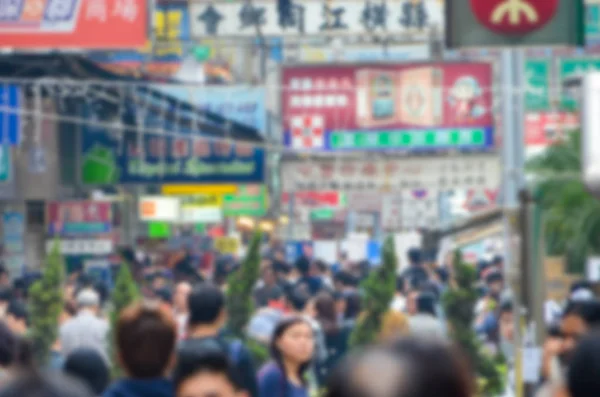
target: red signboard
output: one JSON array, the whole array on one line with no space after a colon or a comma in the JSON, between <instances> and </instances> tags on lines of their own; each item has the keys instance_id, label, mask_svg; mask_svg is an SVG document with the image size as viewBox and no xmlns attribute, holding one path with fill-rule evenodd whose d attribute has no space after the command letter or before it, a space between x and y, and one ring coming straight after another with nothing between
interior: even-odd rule
<instances>
[{"instance_id":1,"label":"red signboard","mask_svg":"<svg viewBox=\"0 0 600 397\"><path fill-rule=\"evenodd\" d=\"M283 70L283 101L284 129L287 134L296 134L297 129L311 129L313 141L333 131L357 132L405 129L459 128L492 127L492 69L489 63L452 63L448 64L421 64L354 66L308 66L288 67Z\"/></svg>"},{"instance_id":2,"label":"red signboard","mask_svg":"<svg viewBox=\"0 0 600 397\"><path fill-rule=\"evenodd\" d=\"M103 234L111 232L112 220L112 207L110 202L82 201L67 201L63 202L52 202L48 203L46 213L49 235L65 235Z\"/></svg>"},{"instance_id":3,"label":"red signboard","mask_svg":"<svg viewBox=\"0 0 600 397\"><path fill-rule=\"evenodd\" d=\"M148 0L12 0L0 2L0 47L11 47L17 49L63 49L67 48L88 49L133 49L143 47L147 41Z\"/></svg>"},{"instance_id":4,"label":"red signboard","mask_svg":"<svg viewBox=\"0 0 600 397\"><path fill-rule=\"evenodd\" d=\"M336 191L301 191L294 193L294 204L300 207L336 207L342 205L342 194ZM290 201L290 194L286 193L282 193L282 204L288 204Z\"/></svg>"},{"instance_id":5,"label":"red signboard","mask_svg":"<svg viewBox=\"0 0 600 397\"><path fill-rule=\"evenodd\" d=\"M564 138L565 134L578 128L579 126L579 118L577 114L564 112L550 112L546 113L531 113L526 115L525 128L525 140L526 146L548 146Z\"/></svg>"},{"instance_id":6,"label":"red signboard","mask_svg":"<svg viewBox=\"0 0 600 397\"><path fill-rule=\"evenodd\" d=\"M490 30L500 34L508 35L517 34L526 34L538 30L552 20L558 10L559 0L470 0L472 12L480 23Z\"/></svg>"}]
</instances>

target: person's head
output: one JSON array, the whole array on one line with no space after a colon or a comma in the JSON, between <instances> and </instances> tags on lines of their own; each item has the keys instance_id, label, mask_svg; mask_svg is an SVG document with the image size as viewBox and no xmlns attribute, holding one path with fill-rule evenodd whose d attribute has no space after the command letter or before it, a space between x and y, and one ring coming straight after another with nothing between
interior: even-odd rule
<instances>
[{"instance_id":1,"label":"person's head","mask_svg":"<svg viewBox=\"0 0 600 397\"><path fill-rule=\"evenodd\" d=\"M226 323L225 298L224 293L215 285L208 283L202 283L195 287L190 294L188 298L189 317L188 319L189 327L209 326L219 329Z\"/></svg>"},{"instance_id":2,"label":"person's head","mask_svg":"<svg viewBox=\"0 0 600 397\"><path fill-rule=\"evenodd\" d=\"M276 283L277 279L273 266L271 264L267 264L269 265L263 266L261 273L261 277L264 284L268 286L272 286Z\"/></svg>"},{"instance_id":3,"label":"person's head","mask_svg":"<svg viewBox=\"0 0 600 397\"><path fill-rule=\"evenodd\" d=\"M345 312L344 319L349 320L353 320L357 318L360 314L362 310L362 303L360 295L357 293L350 293L346 295L346 307Z\"/></svg>"},{"instance_id":4,"label":"person's head","mask_svg":"<svg viewBox=\"0 0 600 397\"><path fill-rule=\"evenodd\" d=\"M5 320L11 331L17 335L23 335L27 331L29 323L29 317L26 305L20 301L12 300L7 308Z\"/></svg>"},{"instance_id":5,"label":"person's head","mask_svg":"<svg viewBox=\"0 0 600 397\"><path fill-rule=\"evenodd\" d=\"M391 309L383 316L382 321L381 330L379 336L379 340L382 342L391 342L408 335L410 332L409 322L407 316L404 314Z\"/></svg>"},{"instance_id":6,"label":"person's head","mask_svg":"<svg viewBox=\"0 0 600 397\"><path fill-rule=\"evenodd\" d=\"M503 340L507 342L512 342L514 337L514 322L513 305L512 301L508 300L504 302L501 302L500 306L499 319L499 329L500 335Z\"/></svg>"},{"instance_id":7,"label":"person's head","mask_svg":"<svg viewBox=\"0 0 600 397\"><path fill-rule=\"evenodd\" d=\"M191 292L192 288L191 283L184 281L183 282L179 282L176 286L174 295L173 300L174 309L179 313L188 313L188 298Z\"/></svg>"},{"instance_id":8,"label":"person's head","mask_svg":"<svg viewBox=\"0 0 600 397\"><path fill-rule=\"evenodd\" d=\"M71 376L81 381L88 386L95 396L101 396L110 383L110 372L108 367L102 356L95 349L79 348L68 354L64 363L63 370L66 374Z\"/></svg>"},{"instance_id":9,"label":"person's head","mask_svg":"<svg viewBox=\"0 0 600 397\"><path fill-rule=\"evenodd\" d=\"M7 307L9 303L13 300L13 293L12 289L8 286L0 285L0 306Z\"/></svg>"},{"instance_id":10,"label":"person's head","mask_svg":"<svg viewBox=\"0 0 600 397\"><path fill-rule=\"evenodd\" d=\"M327 276L330 270L329 266L322 260L318 259L313 262L313 264L314 270L317 275L322 276Z\"/></svg>"},{"instance_id":11,"label":"person's head","mask_svg":"<svg viewBox=\"0 0 600 397\"><path fill-rule=\"evenodd\" d=\"M498 271L494 271L486 275L485 282L488 289L490 295L497 298L502 293L504 286L504 282L502 274Z\"/></svg>"},{"instance_id":12,"label":"person's head","mask_svg":"<svg viewBox=\"0 0 600 397\"><path fill-rule=\"evenodd\" d=\"M302 256L296 260L295 265L296 270L297 270L302 277L307 277L310 275L311 271L311 263L309 259L305 256Z\"/></svg>"},{"instance_id":13,"label":"person's head","mask_svg":"<svg viewBox=\"0 0 600 397\"><path fill-rule=\"evenodd\" d=\"M10 276L8 270L4 265L5 264L0 264L0 285L6 287L6 286L10 286Z\"/></svg>"},{"instance_id":14,"label":"person's head","mask_svg":"<svg viewBox=\"0 0 600 397\"><path fill-rule=\"evenodd\" d=\"M422 257L422 253L420 249L416 248L412 247L414 248L409 249L408 254L408 259L410 264L413 265L420 265L421 263Z\"/></svg>"},{"instance_id":15,"label":"person's head","mask_svg":"<svg viewBox=\"0 0 600 397\"><path fill-rule=\"evenodd\" d=\"M469 397L473 395L473 381L461 354L442 343L415 339L402 339L394 344L375 347L362 352L348 355L334 371L327 385L326 397L374 397L389 396L412 397Z\"/></svg>"},{"instance_id":16,"label":"person's head","mask_svg":"<svg viewBox=\"0 0 600 397\"><path fill-rule=\"evenodd\" d=\"M153 275L151 283L153 289L155 290L159 290L166 287L167 283L167 280L162 272L158 272Z\"/></svg>"},{"instance_id":17,"label":"person's head","mask_svg":"<svg viewBox=\"0 0 600 397\"><path fill-rule=\"evenodd\" d=\"M359 282L357 278L347 270L342 270L335 274L334 279L334 286L336 290L341 291L345 290L354 289L358 286Z\"/></svg>"},{"instance_id":18,"label":"person's head","mask_svg":"<svg viewBox=\"0 0 600 397\"><path fill-rule=\"evenodd\" d=\"M305 372L308 368L313 355L315 342L312 327L306 319L299 316L284 319L278 323L273 332L270 348L272 358L276 361L283 371L292 366L298 367L298 375L301 380ZM286 373L287 376L293 375Z\"/></svg>"},{"instance_id":19,"label":"person's head","mask_svg":"<svg viewBox=\"0 0 600 397\"><path fill-rule=\"evenodd\" d=\"M570 302L566 308L560 325L560 329L562 338L562 344L560 350L560 358L563 365L568 365L573 351L579 340L592 329L600 325L600 301L594 300L589 301L577 302Z\"/></svg>"},{"instance_id":20,"label":"person's head","mask_svg":"<svg viewBox=\"0 0 600 397\"><path fill-rule=\"evenodd\" d=\"M239 376L234 365L230 361L226 353L221 351L204 351L188 348L183 348L178 355L178 361L173 374L173 381L175 389L175 397L236 397L240 392L240 388Z\"/></svg>"},{"instance_id":21,"label":"person's head","mask_svg":"<svg viewBox=\"0 0 600 397\"><path fill-rule=\"evenodd\" d=\"M119 317L115 332L119 360L129 376L136 379L151 379L165 376L173 362L177 333L176 324L172 314L167 310L157 305L135 304L125 309Z\"/></svg>"},{"instance_id":22,"label":"person's head","mask_svg":"<svg viewBox=\"0 0 600 397\"><path fill-rule=\"evenodd\" d=\"M305 289L301 288L295 288L290 292L288 298L287 296L288 309L293 312L299 314L304 313L306 309L311 297Z\"/></svg>"},{"instance_id":23,"label":"person's head","mask_svg":"<svg viewBox=\"0 0 600 397\"><path fill-rule=\"evenodd\" d=\"M32 396L41 397L94 397L93 393L82 383L68 376L58 373L52 372L30 371L20 373L0 389L0 397L28 397Z\"/></svg>"},{"instance_id":24,"label":"person's head","mask_svg":"<svg viewBox=\"0 0 600 397\"><path fill-rule=\"evenodd\" d=\"M285 310L287 302L283 289L276 285L268 291L267 300L267 304L269 307L281 310Z\"/></svg>"},{"instance_id":25,"label":"person's head","mask_svg":"<svg viewBox=\"0 0 600 397\"><path fill-rule=\"evenodd\" d=\"M334 291L332 295L333 299L334 299L335 305L336 314L338 319L343 319L346 311L346 299L343 293L342 292Z\"/></svg>"},{"instance_id":26,"label":"person's head","mask_svg":"<svg viewBox=\"0 0 600 397\"><path fill-rule=\"evenodd\" d=\"M417 295L416 300L416 309L418 314L425 314L437 317L436 309L435 308L436 302L436 298L432 293L426 292L422 292Z\"/></svg>"},{"instance_id":27,"label":"person's head","mask_svg":"<svg viewBox=\"0 0 600 397\"><path fill-rule=\"evenodd\" d=\"M77 294L76 298L76 302L79 313L84 310L88 310L97 313L99 309L100 302L100 298L98 294L95 290L90 288L87 288L82 290Z\"/></svg>"},{"instance_id":28,"label":"person's head","mask_svg":"<svg viewBox=\"0 0 600 397\"><path fill-rule=\"evenodd\" d=\"M333 333L338 330L338 319L335 301L331 294L325 292L321 292L316 297L314 303L315 313L315 317L326 334Z\"/></svg>"}]
</instances>

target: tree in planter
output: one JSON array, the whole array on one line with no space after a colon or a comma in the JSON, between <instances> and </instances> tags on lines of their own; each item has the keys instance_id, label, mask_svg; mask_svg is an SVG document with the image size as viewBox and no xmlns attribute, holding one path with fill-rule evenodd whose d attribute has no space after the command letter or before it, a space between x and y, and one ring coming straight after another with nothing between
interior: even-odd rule
<instances>
[{"instance_id":1,"label":"tree in planter","mask_svg":"<svg viewBox=\"0 0 600 397\"><path fill-rule=\"evenodd\" d=\"M38 363L43 366L48 362L52 346L56 343L58 336L59 318L63 309L63 303L64 301L63 290L65 267L64 261L60 253L59 243L55 242L52 248L51 252L46 261L46 265L41 279L37 281L30 287L29 292L31 323L31 339L33 348L33 352Z\"/></svg>"},{"instance_id":2,"label":"tree in planter","mask_svg":"<svg viewBox=\"0 0 600 397\"><path fill-rule=\"evenodd\" d=\"M474 331L473 327L475 308L479 296L475 288L476 278L476 271L474 267L464 263L460 251L456 251L454 261L454 285L442 296L442 302L452 338L457 345L462 348L478 378L479 391L481 396L498 396L502 394L505 386L502 372L503 359L499 357L492 357L484 351L482 344Z\"/></svg>"},{"instance_id":3,"label":"tree in planter","mask_svg":"<svg viewBox=\"0 0 600 397\"><path fill-rule=\"evenodd\" d=\"M230 275L227 281L227 298L228 330L236 337L244 339L244 330L250 319L254 311L253 297L252 295L255 285L258 280L260 273L260 248L262 240L262 233L258 231L254 233L245 258L241 266L237 271Z\"/></svg>"},{"instance_id":4,"label":"tree in planter","mask_svg":"<svg viewBox=\"0 0 600 397\"><path fill-rule=\"evenodd\" d=\"M115 337L113 333L116 328L120 313L127 307L138 300L140 297L140 292L129 268L128 264L122 264L119 270L113 291L112 290L111 299L112 309L110 317L111 326L110 337L111 354L113 365L113 376L117 378L121 376L122 372L117 359L117 350L115 342Z\"/></svg>"},{"instance_id":5,"label":"tree in planter","mask_svg":"<svg viewBox=\"0 0 600 397\"><path fill-rule=\"evenodd\" d=\"M354 347L366 345L375 341L381 329L382 318L388 311L395 292L395 287L397 260L395 252L394 242L392 237L388 237L383 246L383 262L381 266L371 273L368 277L361 285L364 294L363 303L363 313L360 317L357 324L352 333L350 339L350 345Z\"/></svg>"}]
</instances>

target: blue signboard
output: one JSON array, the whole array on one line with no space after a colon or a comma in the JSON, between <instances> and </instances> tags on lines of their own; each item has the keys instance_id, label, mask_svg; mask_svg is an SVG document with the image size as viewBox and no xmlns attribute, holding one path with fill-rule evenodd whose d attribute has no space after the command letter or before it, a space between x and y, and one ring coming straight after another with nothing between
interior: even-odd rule
<instances>
[{"instance_id":1,"label":"blue signboard","mask_svg":"<svg viewBox=\"0 0 600 397\"><path fill-rule=\"evenodd\" d=\"M21 110L21 94L19 86L15 84L0 84L0 145L18 145L20 140L21 118L19 113Z\"/></svg>"},{"instance_id":2,"label":"blue signboard","mask_svg":"<svg viewBox=\"0 0 600 397\"><path fill-rule=\"evenodd\" d=\"M367 243L367 259L372 266L381 264L381 242L374 240L369 240Z\"/></svg>"},{"instance_id":3,"label":"blue signboard","mask_svg":"<svg viewBox=\"0 0 600 397\"><path fill-rule=\"evenodd\" d=\"M299 258L304 255L307 256L312 257L312 251L313 243L310 241L287 241L285 244L285 255L287 263L293 263Z\"/></svg>"},{"instance_id":4,"label":"blue signboard","mask_svg":"<svg viewBox=\"0 0 600 397\"><path fill-rule=\"evenodd\" d=\"M264 149L255 147L249 144L211 141L206 138L201 131L185 130L166 121L163 115L149 114L142 131L127 130L119 134L112 133L103 127L87 125L83 127L81 154L82 154L82 182L86 184L103 184L134 183L138 184L153 183L261 183L264 179ZM164 134L143 132L148 131L164 131Z\"/></svg>"}]
</instances>

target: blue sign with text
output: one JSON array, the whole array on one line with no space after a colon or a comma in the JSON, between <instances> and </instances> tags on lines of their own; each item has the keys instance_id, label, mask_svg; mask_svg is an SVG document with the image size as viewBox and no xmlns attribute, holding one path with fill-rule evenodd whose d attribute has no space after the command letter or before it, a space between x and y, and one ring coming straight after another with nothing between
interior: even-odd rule
<instances>
[{"instance_id":1,"label":"blue sign with text","mask_svg":"<svg viewBox=\"0 0 600 397\"><path fill-rule=\"evenodd\" d=\"M20 138L21 121L20 112L22 103L21 102L21 94L19 86L15 84L0 84L0 145L6 145L6 144L15 146L19 144Z\"/></svg>"}]
</instances>

